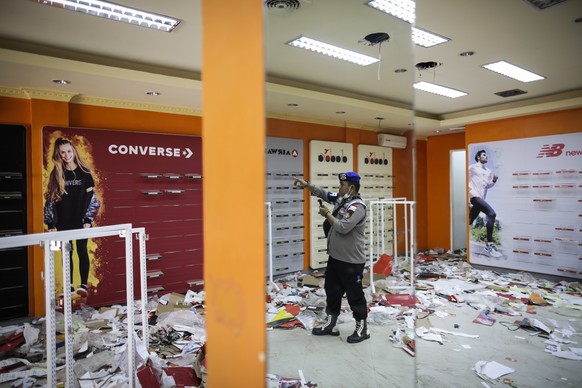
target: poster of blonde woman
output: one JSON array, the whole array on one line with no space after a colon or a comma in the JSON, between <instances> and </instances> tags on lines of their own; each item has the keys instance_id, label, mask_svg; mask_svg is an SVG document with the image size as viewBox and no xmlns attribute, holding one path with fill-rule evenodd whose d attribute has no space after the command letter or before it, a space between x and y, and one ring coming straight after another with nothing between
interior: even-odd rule
<instances>
[{"instance_id":1,"label":"poster of blonde woman","mask_svg":"<svg viewBox=\"0 0 582 388\"><path fill-rule=\"evenodd\" d=\"M60 127L44 126L43 131L43 151L44 159L43 182L43 197L45 230L63 231L128 224L135 228L144 228L148 236L143 258L138 240L133 240L133 261L129 261L126 254L125 238L118 235L72 241L71 274L73 309L85 304L94 307L126 302L128 266L133 265L133 276L134 293L145 285L149 294L188 291L192 284L200 285L203 278L203 192L201 138L192 136L90 128ZM62 292L63 274L60 253L55 251L56 299ZM146 259L148 264L143 266L145 273L140 273L138 265L140 259Z\"/></svg>"},{"instance_id":2,"label":"poster of blonde woman","mask_svg":"<svg viewBox=\"0 0 582 388\"><path fill-rule=\"evenodd\" d=\"M49 141L50 147L45 159L45 175L47 175L44 194L44 223L48 231L60 231L89 228L96 224L101 204L97 188L97 181L90 153L90 144L81 136L66 137L59 132L53 132ZM71 242L70 260L71 276L71 291L75 296L74 300L78 302L86 302L92 287L97 286L97 279L91 275L91 265L94 248L94 243L90 245L88 239L79 239ZM57 277L57 289L62 293L63 284L58 284L63 275Z\"/></svg>"}]
</instances>

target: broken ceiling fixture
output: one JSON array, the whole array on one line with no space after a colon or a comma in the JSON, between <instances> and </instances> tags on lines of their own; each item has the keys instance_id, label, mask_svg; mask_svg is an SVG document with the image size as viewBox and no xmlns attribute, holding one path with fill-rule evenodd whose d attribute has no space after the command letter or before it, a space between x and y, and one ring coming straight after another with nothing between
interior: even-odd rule
<instances>
[{"instance_id":1,"label":"broken ceiling fixture","mask_svg":"<svg viewBox=\"0 0 582 388\"><path fill-rule=\"evenodd\" d=\"M382 32L378 32L376 33L372 33L367 35L361 40L358 42L364 43L370 46L378 45L379 49L378 54L378 80L380 80L380 70L382 58L381 57L381 46L383 42L387 42L390 38L389 34Z\"/></svg>"},{"instance_id":2,"label":"broken ceiling fixture","mask_svg":"<svg viewBox=\"0 0 582 388\"><path fill-rule=\"evenodd\" d=\"M368 44L371 46L378 44L380 44L389 40L390 36L386 33L382 32L377 32L379 33L373 33L369 34L364 37L364 41L369 43Z\"/></svg>"},{"instance_id":3,"label":"broken ceiling fixture","mask_svg":"<svg viewBox=\"0 0 582 388\"><path fill-rule=\"evenodd\" d=\"M554 6L562 2L567 1L565 0L523 0L535 7L541 10Z\"/></svg>"},{"instance_id":4,"label":"broken ceiling fixture","mask_svg":"<svg viewBox=\"0 0 582 388\"><path fill-rule=\"evenodd\" d=\"M285 16L290 14L296 11L302 7L302 6L311 4L311 0L265 0L264 5L270 13L281 16Z\"/></svg>"},{"instance_id":5,"label":"broken ceiling fixture","mask_svg":"<svg viewBox=\"0 0 582 388\"><path fill-rule=\"evenodd\" d=\"M428 61L426 62L420 62L415 65L415 67L420 71L438 67L439 66L443 64L433 61Z\"/></svg>"},{"instance_id":6,"label":"broken ceiling fixture","mask_svg":"<svg viewBox=\"0 0 582 388\"><path fill-rule=\"evenodd\" d=\"M425 62L420 62L415 65L419 72L419 77L421 77L421 72L430 69L437 69L435 68L443 64L435 61L427 61ZM435 77L435 73L433 73L433 82Z\"/></svg>"},{"instance_id":7,"label":"broken ceiling fixture","mask_svg":"<svg viewBox=\"0 0 582 388\"><path fill-rule=\"evenodd\" d=\"M511 90L507 90L494 93L494 94L504 98L511 97L527 93L526 91L519 89L509 89Z\"/></svg>"}]
</instances>

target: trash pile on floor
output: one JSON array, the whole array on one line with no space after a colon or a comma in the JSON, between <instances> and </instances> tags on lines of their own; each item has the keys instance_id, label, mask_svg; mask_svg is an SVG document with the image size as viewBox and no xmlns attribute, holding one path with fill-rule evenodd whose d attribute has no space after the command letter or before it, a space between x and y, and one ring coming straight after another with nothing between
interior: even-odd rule
<instances>
[{"instance_id":1,"label":"trash pile on floor","mask_svg":"<svg viewBox=\"0 0 582 388\"><path fill-rule=\"evenodd\" d=\"M135 303L135 327L139 335L132 336L135 340L137 375L138 383L143 387L203 387L206 380L205 349L206 336L204 314L204 292L188 291L185 295L174 293L150 299L147 304L149 315L149 350L141 339L140 301ZM73 331L74 375L77 380L74 385L82 388L103 387L127 387L127 310L125 306L115 305L97 310L86 305L72 314ZM13 387L31 387L46 384L45 336L46 330L46 319L42 318L21 324L0 327L0 384L9 383ZM64 315L56 311L57 351L57 380L65 382Z\"/></svg>"},{"instance_id":2,"label":"trash pile on floor","mask_svg":"<svg viewBox=\"0 0 582 388\"><path fill-rule=\"evenodd\" d=\"M430 251L417 255L415 293L419 301L415 325L415 335L428 347L444 345L446 352L461 352L463 361L456 364L457 368L470 366L485 386L501 382L511 386L521 386L520 378L525 377L524 365L519 365L523 371L517 372L516 365L519 361L506 353L530 354L537 351L536 359L550 357L569 360L563 361L565 369L572 361L582 361L582 351L576 337L582 335L582 286L581 282L553 281L535 277L526 272L511 272L505 273L475 268L468 263L464 254L458 254ZM470 360L472 347L491 348L490 360ZM441 368L440 360L432 360L435 369ZM422 363L416 367L421 371L417 378L422 379ZM580 367L571 363L572 371ZM563 377L555 379L563 382L568 379ZM550 385L549 375L544 377ZM518 347L510 346L514 341ZM490 330L495 328L495 334Z\"/></svg>"},{"instance_id":3,"label":"trash pile on floor","mask_svg":"<svg viewBox=\"0 0 582 388\"><path fill-rule=\"evenodd\" d=\"M386 342L388 346L400 348L409 356L415 356L420 341L428 346L451 346L453 351L471 348L470 342L479 338L485 327L504 326L514 338L543 343L543 350L548 356L573 361L582 361L582 351L575 337L581 335L582 301L582 285L578 282L554 282L534 277L528 273L502 273L475 268L468 263L463 252L428 251L417 254L414 272L414 292L411 292L410 266L403 262L391 269L373 269L374 294L370 285L370 273L364 276L365 293L369 306L368 324L386 326ZM141 338L140 302L135 303L135 322L138 333L135 337L137 380L144 387L204 387L206 382L205 345L204 292L188 291L185 295L174 293L150 299L146 305L149 316L149 349ZM119 305L96 309L85 306L73 313L74 372L79 388L127 386L126 370L127 364L127 308ZM299 329L310 331L325 318L324 273L316 271L308 274L298 272L267 283L266 298L266 323L268 330ZM44 317L19 325L0 327L0 383L16 387L31 387L46 384L45 335L45 321ZM471 367L485 386L501 382L511 385L519 381L513 358L498 358L489 360L471 360ZM64 322L62 314L57 312L57 378L65 382ZM301 387L318 385L298 377L267 375L267 387ZM343 302L339 323L353 320L348 303ZM459 325L461 313L471 314L472 320ZM564 319L547 318L544 311L551 311ZM461 344L454 338L462 338L467 344Z\"/></svg>"}]
</instances>

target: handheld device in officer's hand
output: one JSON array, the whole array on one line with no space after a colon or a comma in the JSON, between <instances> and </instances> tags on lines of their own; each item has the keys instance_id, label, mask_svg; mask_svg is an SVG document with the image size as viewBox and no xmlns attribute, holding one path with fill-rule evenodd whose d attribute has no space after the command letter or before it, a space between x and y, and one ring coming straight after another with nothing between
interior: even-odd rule
<instances>
[{"instance_id":1,"label":"handheld device in officer's hand","mask_svg":"<svg viewBox=\"0 0 582 388\"><path fill-rule=\"evenodd\" d=\"M318 201L321 208L323 205L323 203L321 199L318 199Z\"/></svg>"}]
</instances>

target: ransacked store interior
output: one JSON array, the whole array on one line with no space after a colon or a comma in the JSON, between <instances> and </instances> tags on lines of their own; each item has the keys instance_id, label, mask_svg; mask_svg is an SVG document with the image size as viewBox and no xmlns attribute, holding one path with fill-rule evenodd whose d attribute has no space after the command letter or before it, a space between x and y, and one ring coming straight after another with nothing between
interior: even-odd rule
<instances>
[{"instance_id":1,"label":"ransacked store interior","mask_svg":"<svg viewBox=\"0 0 582 388\"><path fill-rule=\"evenodd\" d=\"M582 279L582 81L572 53L580 52L582 3L574 0L505 2L405 0L277 0L222 3L210 1L68 1L5 0L0 3L0 185L0 387L337 387L581 386Z\"/></svg>"}]
</instances>

